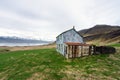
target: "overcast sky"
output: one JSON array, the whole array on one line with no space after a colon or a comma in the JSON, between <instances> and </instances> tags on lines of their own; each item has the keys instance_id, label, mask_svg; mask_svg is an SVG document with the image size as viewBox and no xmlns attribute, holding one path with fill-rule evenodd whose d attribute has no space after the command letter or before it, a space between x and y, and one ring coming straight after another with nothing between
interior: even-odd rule
<instances>
[{"instance_id":1,"label":"overcast sky","mask_svg":"<svg viewBox=\"0 0 120 80\"><path fill-rule=\"evenodd\" d=\"M0 0L0 36L15 36L27 38L33 38L47 40L55 40L57 35L66 30L71 29L74 25L77 31L78 30L89 28L92 27L97 24L103 24L116 25L120 25L120 0Z\"/></svg>"}]
</instances>

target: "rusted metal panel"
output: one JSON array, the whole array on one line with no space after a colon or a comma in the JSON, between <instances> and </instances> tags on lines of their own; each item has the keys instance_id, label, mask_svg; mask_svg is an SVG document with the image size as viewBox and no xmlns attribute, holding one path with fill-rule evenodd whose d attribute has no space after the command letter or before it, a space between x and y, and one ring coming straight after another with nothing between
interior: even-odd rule
<instances>
[{"instance_id":1,"label":"rusted metal panel","mask_svg":"<svg viewBox=\"0 0 120 80\"><path fill-rule=\"evenodd\" d=\"M83 43L73 42L66 42L64 43L68 45L79 46L89 46L91 45Z\"/></svg>"}]
</instances>

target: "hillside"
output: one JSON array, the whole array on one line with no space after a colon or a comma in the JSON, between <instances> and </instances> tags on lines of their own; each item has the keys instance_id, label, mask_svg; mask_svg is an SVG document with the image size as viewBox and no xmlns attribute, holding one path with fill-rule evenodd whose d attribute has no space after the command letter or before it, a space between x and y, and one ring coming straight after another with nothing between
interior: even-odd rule
<instances>
[{"instance_id":1,"label":"hillside","mask_svg":"<svg viewBox=\"0 0 120 80\"><path fill-rule=\"evenodd\" d=\"M79 32L83 37L84 35L84 39L86 42L95 43L99 43L103 42L108 43L114 42L115 43L119 43L120 41L120 26L116 26L104 25L97 25L93 27L92 28L79 31Z\"/></svg>"}]
</instances>

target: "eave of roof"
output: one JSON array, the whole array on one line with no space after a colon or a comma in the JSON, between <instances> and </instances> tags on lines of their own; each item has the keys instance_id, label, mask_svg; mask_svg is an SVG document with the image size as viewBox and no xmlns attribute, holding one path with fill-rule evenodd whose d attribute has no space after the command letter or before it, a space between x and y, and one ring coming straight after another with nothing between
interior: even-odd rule
<instances>
[{"instance_id":1,"label":"eave of roof","mask_svg":"<svg viewBox=\"0 0 120 80\"><path fill-rule=\"evenodd\" d=\"M65 42L65 44L72 46L90 46L90 44L81 43L77 42Z\"/></svg>"}]
</instances>

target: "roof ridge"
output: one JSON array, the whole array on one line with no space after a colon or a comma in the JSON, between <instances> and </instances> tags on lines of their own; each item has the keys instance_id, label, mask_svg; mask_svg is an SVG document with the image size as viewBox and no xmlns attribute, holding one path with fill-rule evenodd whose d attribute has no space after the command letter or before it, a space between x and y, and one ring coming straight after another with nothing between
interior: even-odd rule
<instances>
[{"instance_id":1,"label":"roof ridge","mask_svg":"<svg viewBox=\"0 0 120 80\"><path fill-rule=\"evenodd\" d=\"M71 30L76 30L73 28L68 30L67 30L58 35L57 37L64 33L65 33Z\"/></svg>"}]
</instances>

